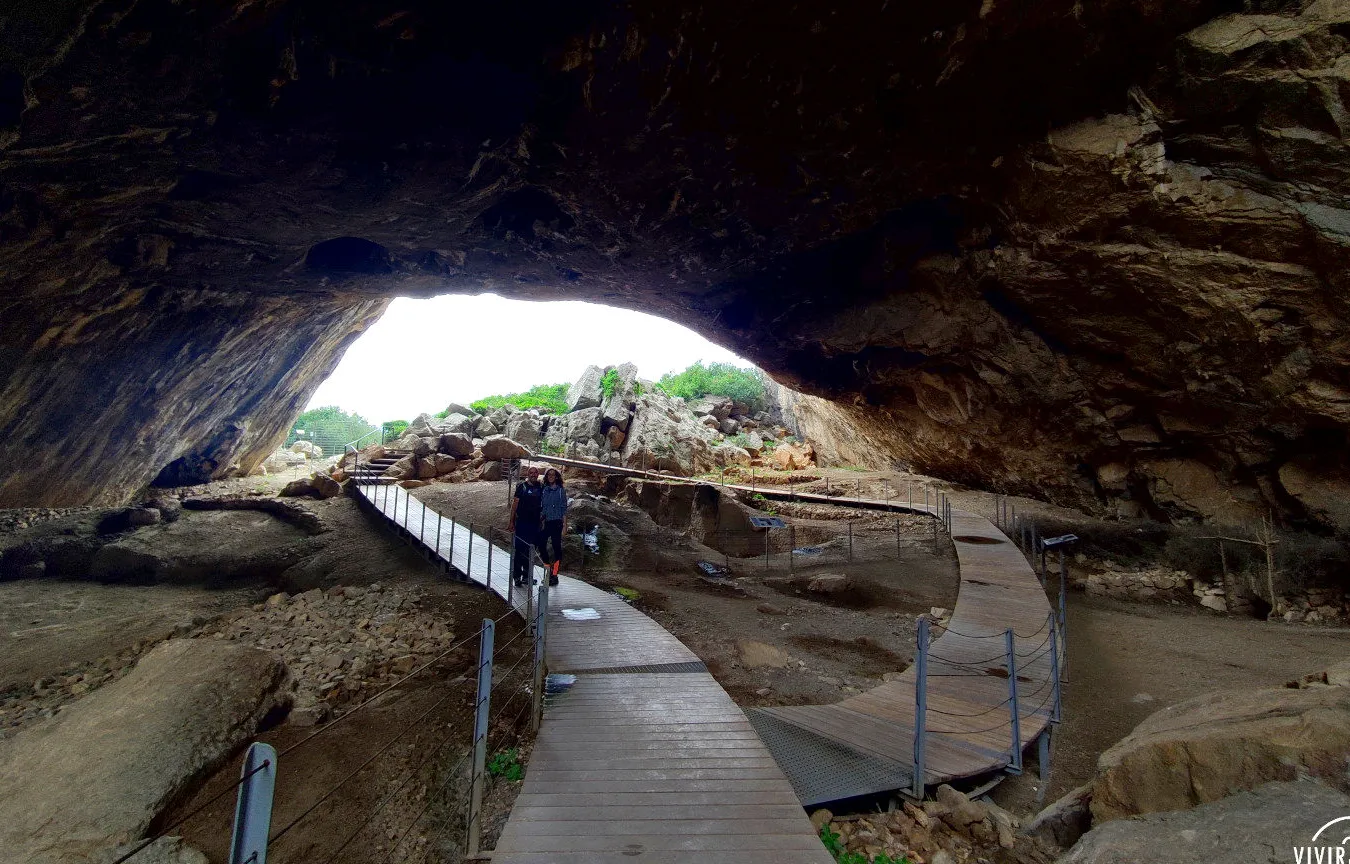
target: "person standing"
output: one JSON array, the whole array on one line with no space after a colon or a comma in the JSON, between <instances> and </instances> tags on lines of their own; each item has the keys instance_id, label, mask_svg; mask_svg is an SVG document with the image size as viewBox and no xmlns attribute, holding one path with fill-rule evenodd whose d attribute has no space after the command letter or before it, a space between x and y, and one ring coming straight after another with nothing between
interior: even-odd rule
<instances>
[{"instance_id":1,"label":"person standing","mask_svg":"<svg viewBox=\"0 0 1350 864\"><path fill-rule=\"evenodd\" d=\"M542 527L542 510L541 506L543 487L540 482L538 468L532 466L527 469L526 479L517 485L512 499L509 529L513 532L512 579L517 584L530 584L532 569L531 549L538 544Z\"/></svg>"},{"instance_id":2,"label":"person standing","mask_svg":"<svg viewBox=\"0 0 1350 864\"><path fill-rule=\"evenodd\" d=\"M539 542L540 551L545 561L551 563L550 585L558 585L558 576L562 555L562 536L564 531L568 502L567 495L560 471L555 468L550 468L544 473L541 505L543 524L543 534ZM549 547L550 540L552 544L551 555Z\"/></svg>"}]
</instances>

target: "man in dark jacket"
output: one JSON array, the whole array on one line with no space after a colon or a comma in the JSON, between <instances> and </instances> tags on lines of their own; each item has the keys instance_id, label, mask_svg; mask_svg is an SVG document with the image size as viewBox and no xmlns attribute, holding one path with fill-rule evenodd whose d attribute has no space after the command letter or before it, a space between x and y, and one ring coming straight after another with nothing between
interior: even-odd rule
<instances>
[{"instance_id":1,"label":"man in dark jacket","mask_svg":"<svg viewBox=\"0 0 1350 864\"><path fill-rule=\"evenodd\" d=\"M539 478L539 470L535 467L528 467L525 480L517 485L512 499L510 526L514 536L512 563L512 579L517 584L527 584L531 583L532 561L531 549L538 543L542 527L542 499L543 487Z\"/></svg>"}]
</instances>

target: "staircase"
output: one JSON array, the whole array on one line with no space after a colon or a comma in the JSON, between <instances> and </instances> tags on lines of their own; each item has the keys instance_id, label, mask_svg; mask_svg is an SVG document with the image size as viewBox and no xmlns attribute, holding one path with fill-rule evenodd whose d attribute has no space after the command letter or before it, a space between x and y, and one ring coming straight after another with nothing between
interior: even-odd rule
<instances>
[{"instance_id":1,"label":"staircase","mask_svg":"<svg viewBox=\"0 0 1350 864\"><path fill-rule=\"evenodd\" d=\"M393 478L384 476L384 472L402 458L411 455L411 451L386 449L383 457L373 460L361 460L357 469L347 473L359 485L383 485L395 482Z\"/></svg>"}]
</instances>

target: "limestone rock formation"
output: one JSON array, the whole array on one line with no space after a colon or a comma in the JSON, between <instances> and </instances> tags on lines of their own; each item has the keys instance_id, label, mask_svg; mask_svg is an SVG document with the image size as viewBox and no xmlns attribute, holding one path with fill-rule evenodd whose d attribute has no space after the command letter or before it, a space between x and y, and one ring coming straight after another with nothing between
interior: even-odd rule
<instances>
[{"instance_id":1,"label":"limestone rock formation","mask_svg":"<svg viewBox=\"0 0 1350 864\"><path fill-rule=\"evenodd\" d=\"M217 640L170 640L155 648L125 677L90 694L45 723L24 730L0 745L0 828L7 860L35 864L88 860L92 854L140 838L164 808L256 732L264 718L290 705L292 680L284 664L265 651Z\"/></svg>"},{"instance_id":2,"label":"limestone rock formation","mask_svg":"<svg viewBox=\"0 0 1350 864\"><path fill-rule=\"evenodd\" d=\"M1134 815L1189 808L1197 804L1215 801L1238 789L1252 789L1266 782L1312 775L1338 785L1345 784L1345 754L1350 751L1350 687L1325 686L1313 688L1226 692L1196 697L1156 712L1100 757L1090 799L1094 824Z\"/></svg>"},{"instance_id":3,"label":"limestone rock formation","mask_svg":"<svg viewBox=\"0 0 1350 864\"><path fill-rule=\"evenodd\" d=\"M1128 820L1111 821L1093 828L1056 864L1133 864L1144 861L1156 861L1171 864L1251 864L1255 861L1295 861L1294 849L1312 845L1312 838L1324 824L1350 813L1350 797L1315 781L1273 782L1182 812L1156 813ZM1344 831L1323 845L1339 847Z\"/></svg>"},{"instance_id":4,"label":"limestone rock formation","mask_svg":"<svg viewBox=\"0 0 1350 864\"><path fill-rule=\"evenodd\" d=\"M591 299L675 318L746 355L792 388L827 399L881 457L952 479L1130 514L1228 520L1267 510L1343 528L1350 412L1344 297L1350 233L1344 94L1347 6L1337 0L1260 2L1246 15L1220 0L826 4L693 6L687 3L485 5L471 16L432 0L376 0L357 9L289 0L236 4L72 0L12 9L0 38L0 452L0 506L119 501L151 479L167 486L252 470L278 443L314 388L392 296L494 290L514 297Z\"/></svg>"},{"instance_id":5,"label":"limestone rock formation","mask_svg":"<svg viewBox=\"0 0 1350 864\"><path fill-rule=\"evenodd\" d=\"M602 401L602 380L603 370L596 366L589 366L578 380L570 386L566 397L567 408L569 412L592 408L598 408Z\"/></svg>"}]
</instances>

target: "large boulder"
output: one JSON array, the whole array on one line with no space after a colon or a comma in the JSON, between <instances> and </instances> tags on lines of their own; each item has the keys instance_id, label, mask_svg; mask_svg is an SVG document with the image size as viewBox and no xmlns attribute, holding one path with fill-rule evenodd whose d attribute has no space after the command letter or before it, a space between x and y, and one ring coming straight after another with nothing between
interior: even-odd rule
<instances>
[{"instance_id":1,"label":"large boulder","mask_svg":"<svg viewBox=\"0 0 1350 864\"><path fill-rule=\"evenodd\" d=\"M312 442L304 440L296 440L289 448L291 452L298 453L307 456L311 456L315 450L315 446Z\"/></svg>"},{"instance_id":2,"label":"large boulder","mask_svg":"<svg viewBox=\"0 0 1350 864\"><path fill-rule=\"evenodd\" d=\"M637 367L630 363L625 363L613 368L614 384L612 391L607 396L603 394L603 375L602 379L602 423L607 426L616 426L622 431L627 431L636 397Z\"/></svg>"},{"instance_id":3,"label":"large boulder","mask_svg":"<svg viewBox=\"0 0 1350 864\"><path fill-rule=\"evenodd\" d=\"M406 434L421 437L428 437L436 434L433 427L439 422L429 414L423 413L417 416L408 426L406 430Z\"/></svg>"},{"instance_id":4,"label":"large boulder","mask_svg":"<svg viewBox=\"0 0 1350 864\"><path fill-rule=\"evenodd\" d=\"M532 450L539 446L541 435L541 420L536 412L520 412L509 415L505 423L505 436L518 443L525 448Z\"/></svg>"},{"instance_id":5,"label":"large boulder","mask_svg":"<svg viewBox=\"0 0 1350 864\"><path fill-rule=\"evenodd\" d=\"M712 456L714 461L718 467L749 466L752 460L750 453L741 447L728 443L713 445Z\"/></svg>"},{"instance_id":6,"label":"large boulder","mask_svg":"<svg viewBox=\"0 0 1350 864\"><path fill-rule=\"evenodd\" d=\"M1342 823L1313 842L1314 835L1331 821L1350 815L1350 797L1317 781L1305 780L1297 782L1274 782L1181 812L1159 813L1101 824L1085 834L1056 864L1137 864L1144 861L1165 864L1254 864L1268 862L1333 862L1345 859L1336 855L1347 832ZM1315 856L1305 851L1310 845L1319 851ZM1294 855L1297 847L1303 855Z\"/></svg>"},{"instance_id":7,"label":"large boulder","mask_svg":"<svg viewBox=\"0 0 1350 864\"><path fill-rule=\"evenodd\" d=\"M409 479L415 477L414 457L410 455L401 458L384 471L384 475L393 479Z\"/></svg>"},{"instance_id":8,"label":"large boulder","mask_svg":"<svg viewBox=\"0 0 1350 864\"><path fill-rule=\"evenodd\" d=\"M805 448L793 444L783 443L778 445L770 456L769 461L772 466L782 470L799 470L811 467L813 462L808 452Z\"/></svg>"},{"instance_id":9,"label":"large boulder","mask_svg":"<svg viewBox=\"0 0 1350 864\"><path fill-rule=\"evenodd\" d=\"M580 410L553 418L550 422L544 440L550 447L557 448L573 443L597 442L601 440L602 418L602 410L599 406Z\"/></svg>"},{"instance_id":10,"label":"large boulder","mask_svg":"<svg viewBox=\"0 0 1350 864\"><path fill-rule=\"evenodd\" d=\"M1346 754L1350 752L1350 688L1325 686L1306 689L1276 689L1214 693L1185 701L1154 713L1100 757L1093 786L1091 808L1095 823L1141 814L1182 809L1217 800L1236 790L1251 789L1267 782L1312 775L1337 785L1346 783Z\"/></svg>"},{"instance_id":11,"label":"large boulder","mask_svg":"<svg viewBox=\"0 0 1350 864\"><path fill-rule=\"evenodd\" d=\"M637 408L627 434L623 449L623 464L629 467L668 471L685 476L708 472L718 466L712 450L713 431L703 425L681 404L659 393L644 393L636 399Z\"/></svg>"},{"instance_id":12,"label":"large boulder","mask_svg":"<svg viewBox=\"0 0 1350 864\"><path fill-rule=\"evenodd\" d=\"M461 404L452 402L446 407L445 412L447 417L454 414L461 414L467 416L472 416L478 414L472 408Z\"/></svg>"},{"instance_id":13,"label":"large boulder","mask_svg":"<svg viewBox=\"0 0 1350 864\"><path fill-rule=\"evenodd\" d=\"M440 434L449 433L461 433L472 436L478 423L478 416L471 414L453 413L437 423L436 429Z\"/></svg>"},{"instance_id":14,"label":"large boulder","mask_svg":"<svg viewBox=\"0 0 1350 864\"><path fill-rule=\"evenodd\" d=\"M474 437L486 438L501 433L501 429L489 418L485 416L480 418L475 425L473 432Z\"/></svg>"},{"instance_id":15,"label":"large boulder","mask_svg":"<svg viewBox=\"0 0 1350 864\"><path fill-rule=\"evenodd\" d=\"M172 523L160 521L98 547L89 565L89 576L107 582L227 584L236 581L272 577L313 553L306 530L269 512L228 510L220 512L193 513ZM276 499L251 499L259 506L265 501L277 507L299 507ZM309 497L318 497L313 478L304 478Z\"/></svg>"},{"instance_id":16,"label":"large boulder","mask_svg":"<svg viewBox=\"0 0 1350 864\"><path fill-rule=\"evenodd\" d=\"M528 450L512 439L502 436L485 439L481 449L483 457L487 460L496 461L515 459L528 459L532 454Z\"/></svg>"},{"instance_id":17,"label":"large boulder","mask_svg":"<svg viewBox=\"0 0 1350 864\"><path fill-rule=\"evenodd\" d=\"M599 408L602 403L602 386L603 370L597 366L588 366L579 379L569 388L566 401L568 412L589 408Z\"/></svg>"},{"instance_id":18,"label":"large boulder","mask_svg":"<svg viewBox=\"0 0 1350 864\"><path fill-rule=\"evenodd\" d=\"M472 440L469 436L462 433L455 432L441 435L438 442L437 452L459 458L466 458L472 455L474 447Z\"/></svg>"},{"instance_id":19,"label":"large boulder","mask_svg":"<svg viewBox=\"0 0 1350 864\"><path fill-rule=\"evenodd\" d=\"M52 719L21 731L0 745L0 844L6 861L29 864L55 864L87 860L98 852L142 838L162 812L254 735L265 718L289 707L293 682L285 665L269 653L235 642L216 640L170 640L146 654L129 674L68 706Z\"/></svg>"}]
</instances>

